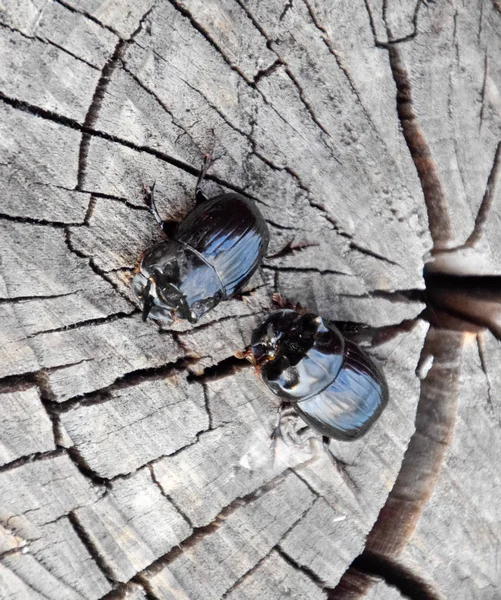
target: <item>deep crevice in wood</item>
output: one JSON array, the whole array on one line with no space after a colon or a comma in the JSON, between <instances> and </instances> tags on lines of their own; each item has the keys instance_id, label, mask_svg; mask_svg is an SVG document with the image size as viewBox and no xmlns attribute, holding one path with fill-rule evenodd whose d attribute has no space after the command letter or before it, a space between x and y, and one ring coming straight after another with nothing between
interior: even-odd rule
<instances>
[{"instance_id":1,"label":"deep crevice in wood","mask_svg":"<svg viewBox=\"0 0 501 600\"><path fill-rule=\"evenodd\" d=\"M54 1L73 13L79 14L83 16L98 25L104 29L106 29L117 36L120 37L118 33L115 29L110 26L103 23L91 14L83 10L77 9L69 4L63 0L54 0Z\"/></svg>"},{"instance_id":2,"label":"deep crevice in wood","mask_svg":"<svg viewBox=\"0 0 501 600\"><path fill-rule=\"evenodd\" d=\"M0 23L0 27L4 28L25 38L32 41L38 41L46 45L54 47L73 58L85 64L91 68L95 70L99 70L99 68L81 57L73 53L67 49L60 45L46 38L41 37L36 35L32 36L29 35L4 23Z\"/></svg>"},{"instance_id":3,"label":"deep crevice in wood","mask_svg":"<svg viewBox=\"0 0 501 600\"><path fill-rule=\"evenodd\" d=\"M98 82L88 110L83 123L83 129L91 129L97 120L104 96L112 76L125 49L126 43L121 39L117 44L113 54L104 66L101 72L101 76ZM76 190L81 190L84 185L86 168L91 137L90 133L82 133L80 146L78 164L77 183Z\"/></svg>"},{"instance_id":4,"label":"deep crevice in wood","mask_svg":"<svg viewBox=\"0 0 501 600\"><path fill-rule=\"evenodd\" d=\"M297 562L290 556L278 545L274 550L293 568L297 571L302 573L311 581L318 587L325 590L326 589L325 582L321 580L313 570L306 566L302 565ZM296 525L297 523L293 524Z\"/></svg>"},{"instance_id":5,"label":"deep crevice in wood","mask_svg":"<svg viewBox=\"0 0 501 600\"><path fill-rule=\"evenodd\" d=\"M76 534L87 550L92 558L106 578L110 583L115 588L119 582L114 577L112 569L107 565L105 560L100 553L76 515L75 511L71 511L68 515L68 518Z\"/></svg>"},{"instance_id":6,"label":"deep crevice in wood","mask_svg":"<svg viewBox=\"0 0 501 600\"><path fill-rule=\"evenodd\" d=\"M24 465L35 461L48 460L61 456L65 453L64 449L56 448L58 449L45 452L39 452L18 458L14 460L4 464L0 466L0 473L12 470Z\"/></svg>"},{"instance_id":7,"label":"deep crevice in wood","mask_svg":"<svg viewBox=\"0 0 501 600\"><path fill-rule=\"evenodd\" d=\"M382 556L368 552L364 552L361 556L357 557L352 564L352 568L356 569L362 574L382 579L387 584L398 589L402 596L411 600L444 600L443 596L438 590L434 589L433 585L425 581L417 574L397 562ZM345 597L341 594L334 596L339 600L345 600Z\"/></svg>"},{"instance_id":8,"label":"deep crevice in wood","mask_svg":"<svg viewBox=\"0 0 501 600\"><path fill-rule=\"evenodd\" d=\"M190 382L205 383L218 380L227 377L251 366L247 360L239 358L235 356L231 356L222 360L215 364L205 368L201 374L190 373L186 379Z\"/></svg>"},{"instance_id":9,"label":"deep crevice in wood","mask_svg":"<svg viewBox=\"0 0 501 600\"><path fill-rule=\"evenodd\" d=\"M491 275L458 275L442 272L436 272L431 269L425 269L425 279L427 287L428 308L429 320L437 326L447 329L454 329L468 331L476 331L480 328L488 328L497 339L501 339L501 326L498 321L501 314L501 276ZM450 325L443 318L443 312L457 319Z\"/></svg>"},{"instance_id":10,"label":"deep crevice in wood","mask_svg":"<svg viewBox=\"0 0 501 600\"><path fill-rule=\"evenodd\" d=\"M126 389L148 381L153 381L163 379L172 376L176 373L184 370L191 364L198 361L191 357L182 357L177 360L158 367L148 367L129 372L119 377L110 385L93 391L75 396L61 402L54 402L52 408L58 412L66 412L78 405L86 406L104 403L108 401L111 392L122 389Z\"/></svg>"},{"instance_id":11,"label":"deep crevice in wood","mask_svg":"<svg viewBox=\"0 0 501 600\"><path fill-rule=\"evenodd\" d=\"M76 222L72 223L55 221L43 219L39 219L30 217L23 217L0 213L0 219L18 223L40 225L57 228L60 229L64 229L68 226L76 226L78 227L84 225L83 221L81 222Z\"/></svg>"},{"instance_id":12,"label":"deep crevice in wood","mask_svg":"<svg viewBox=\"0 0 501 600\"><path fill-rule=\"evenodd\" d=\"M109 480L98 475L88 464L78 449L74 446L66 449L67 454L80 472L85 478L89 480L95 485L101 488L103 487L108 488L110 484Z\"/></svg>"},{"instance_id":13,"label":"deep crevice in wood","mask_svg":"<svg viewBox=\"0 0 501 600\"><path fill-rule=\"evenodd\" d=\"M192 531L194 527L188 516L184 513L178 505L170 495L166 493L163 487L157 478L154 468L154 464L150 463L147 467L150 473L151 478L154 484L159 490L160 492L168 501L175 509L178 513L184 520Z\"/></svg>"},{"instance_id":14,"label":"deep crevice in wood","mask_svg":"<svg viewBox=\"0 0 501 600\"><path fill-rule=\"evenodd\" d=\"M240 508L252 502L267 492L272 490L283 482L285 478L291 474L292 470L286 470L247 495L236 498L219 512L212 522L207 525L193 528L192 534L163 556L157 559L147 567L137 574L133 579L139 578L138 580L144 583L142 576L146 573L150 575L154 574L160 571L163 567L167 566L187 550L195 546L205 537L215 532L223 521L231 514Z\"/></svg>"},{"instance_id":15,"label":"deep crevice in wood","mask_svg":"<svg viewBox=\"0 0 501 600\"><path fill-rule=\"evenodd\" d=\"M411 84L408 72L404 64L399 49L393 44L388 49L391 70L397 90L397 112L403 134L416 169L422 188L428 215L430 233L434 244L434 250L446 247L451 237L451 227L448 204L438 172L437 166L431 155L427 142L417 120L412 104ZM388 34L391 38L391 34L387 25Z\"/></svg>"},{"instance_id":16,"label":"deep crevice in wood","mask_svg":"<svg viewBox=\"0 0 501 600\"><path fill-rule=\"evenodd\" d=\"M35 333L29 335L24 339L32 339L41 335L79 329L89 327L91 327L105 323L111 323L115 321L130 318L140 313L139 308L134 308L129 312L124 312L122 311L104 316L86 320L56 328L45 330L41 330Z\"/></svg>"}]
</instances>

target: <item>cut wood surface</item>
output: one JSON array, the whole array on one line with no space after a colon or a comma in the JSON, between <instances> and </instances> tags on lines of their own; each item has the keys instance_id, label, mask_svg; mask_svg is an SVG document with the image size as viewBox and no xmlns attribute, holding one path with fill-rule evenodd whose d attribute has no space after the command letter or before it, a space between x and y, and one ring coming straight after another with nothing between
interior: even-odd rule
<instances>
[{"instance_id":1,"label":"cut wood surface","mask_svg":"<svg viewBox=\"0 0 501 600\"><path fill-rule=\"evenodd\" d=\"M501 596L501 366L501 191L501 4L497 1L360 0L336 3L323 0L2 0L0 7L0 341L0 600L338 599L343 600L499 600ZM358 442L330 444L338 465L323 450L320 437L295 416L284 418L284 439L270 447L278 401L254 374L231 357L249 343L252 331L271 309L271 295L276 292L338 323L383 363L390 390L390 404L369 433ZM199 167L208 151L216 158L205 183L208 196L231 189L256 201L272 234L268 256L240 299L222 303L196 324L144 322L131 294L131 277L140 255L162 236L144 202L143 187L155 183L159 211L166 220L179 221L192 209Z\"/></svg>"}]
</instances>

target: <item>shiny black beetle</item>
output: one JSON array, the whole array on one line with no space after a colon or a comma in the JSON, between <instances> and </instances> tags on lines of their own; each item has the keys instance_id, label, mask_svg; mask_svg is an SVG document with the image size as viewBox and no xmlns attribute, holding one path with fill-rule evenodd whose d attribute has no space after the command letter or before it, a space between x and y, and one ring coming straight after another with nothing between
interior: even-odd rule
<instances>
[{"instance_id":1,"label":"shiny black beetle","mask_svg":"<svg viewBox=\"0 0 501 600\"><path fill-rule=\"evenodd\" d=\"M290 404L306 422L323 435L324 444L328 444L331 438L346 441L357 439L364 435L381 414L388 401L388 387L382 370L357 344L346 339L334 325L311 313L300 314L295 310L283 309L274 312L254 331L250 347L239 356L244 356L252 362L264 382L282 401L275 436L280 433L280 412L284 404Z\"/></svg>"},{"instance_id":2,"label":"shiny black beetle","mask_svg":"<svg viewBox=\"0 0 501 600\"><path fill-rule=\"evenodd\" d=\"M238 294L256 270L266 253L269 240L269 232L263 217L253 202L236 193L228 193L209 199L202 193L201 184L210 164L211 158L207 157L196 186L196 206L177 227L172 239L158 243L146 252L140 263L138 272L133 279L133 293L142 307L144 321L148 315L156 319L169 321L177 317L189 320L192 324L217 305L220 301L227 300ZM166 230L165 226L156 209L152 192L149 193L150 207L158 223Z\"/></svg>"}]
</instances>

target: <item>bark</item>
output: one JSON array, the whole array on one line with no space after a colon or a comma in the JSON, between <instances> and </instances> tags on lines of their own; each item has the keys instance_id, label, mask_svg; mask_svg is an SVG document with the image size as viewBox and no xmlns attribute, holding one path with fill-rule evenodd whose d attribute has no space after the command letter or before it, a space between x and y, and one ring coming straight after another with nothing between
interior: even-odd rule
<instances>
[{"instance_id":1,"label":"bark","mask_svg":"<svg viewBox=\"0 0 501 600\"><path fill-rule=\"evenodd\" d=\"M496 0L428 2L290 0L265 2L253 0L90 0L3 0L0 12L0 175L2 179L0 289L1 336L0 385L0 599L40 599L309 598L351 599L454 598L488 600L501 596L500 405L496 392L501 382L499 180L501 169L501 9ZM248 345L252 331L268 312L273 291L350 327L353 336L371 333L373 355L384 362L391 403L368 435L355 443L332 443L337 469L322 449L320 439L296 417L287 418L285 440L270 448L277 401L249 369L238 368L232 354ZM158 207L165 220L178 221L193 207L195 183L205 152L216 157L207 179L208 195L231 189L254 199L268 222L271 238L269 255L241 299L223 303L196 325L144 323L129 289L137 257L161 236L143 201L142 185L156 183Z\"/></svg>"}]
</instances>

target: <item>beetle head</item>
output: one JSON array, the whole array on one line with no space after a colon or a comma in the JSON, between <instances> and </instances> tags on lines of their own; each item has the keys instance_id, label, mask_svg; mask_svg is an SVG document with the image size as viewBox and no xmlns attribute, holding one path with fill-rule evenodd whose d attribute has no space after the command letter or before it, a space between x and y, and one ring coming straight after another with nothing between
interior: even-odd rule
<instances>
[{"instance_id":1,"label":"beetle head","mask_svg":"<svg viewBox=\"0 0 501 600\"><path fill-rule=\"evenodd\" d=\"M143 272L138 272L134 278L133 283L133 289L135 297L142 306L142 315L144 322L150 314L153 319L172 321L177 318L186 319L193 323L197 321L197 315L190 308L184 295L177 286L168 280L165 276L158 272L154 272L147 277Z\"/></svg>"},{"instance_id":2,"label":"beetle head","mask_svg":"<svg viewBox=\"0 0 501 600\"><path fill-rule=\"evenodd\" d=\"M281 349L284 339L299 316L294 310L283 309L272 313L254 332L252 338L251 343L246 356L255 366L259 367L268 362L274 360Z\"/></svg>"}]
</instances>

